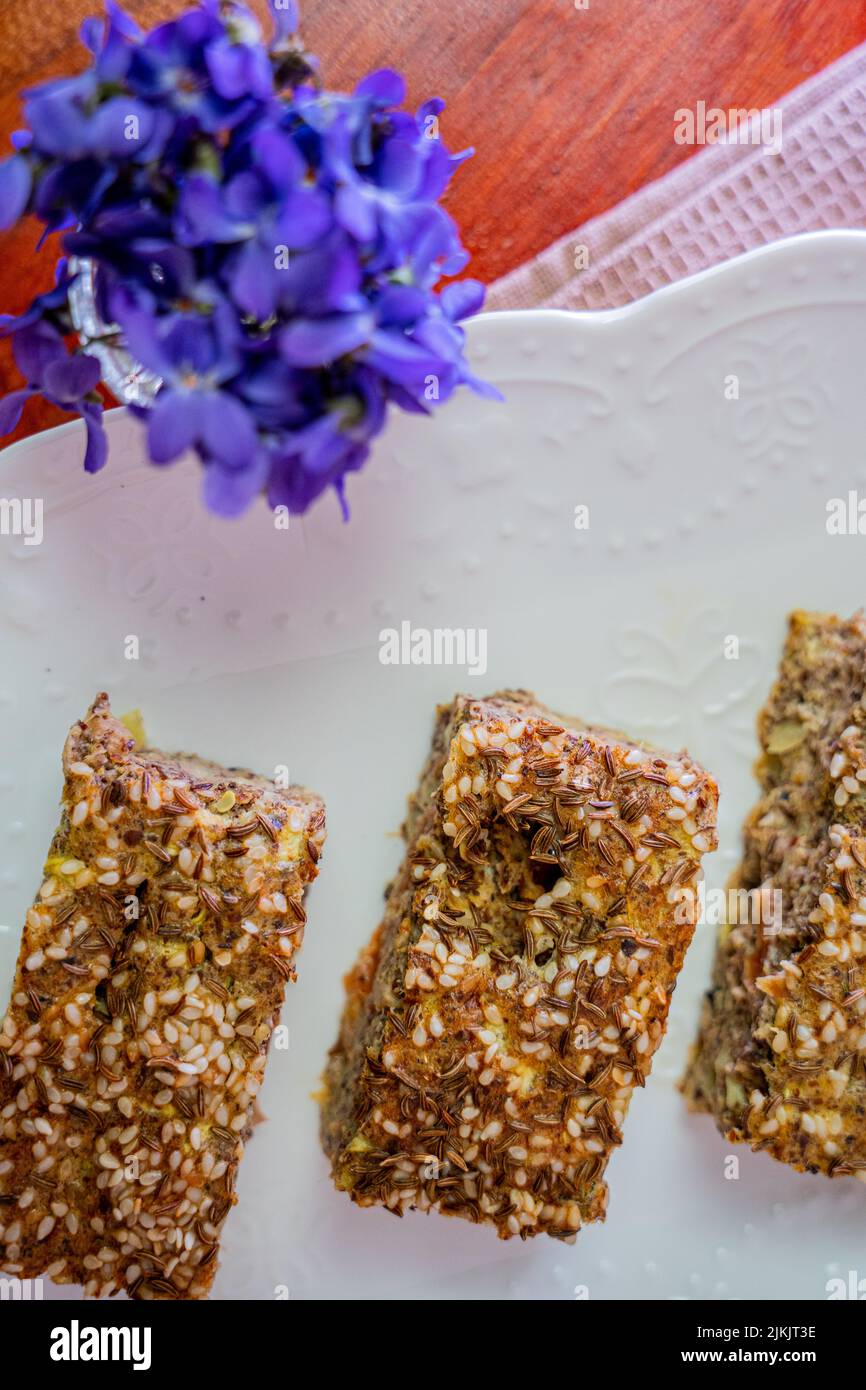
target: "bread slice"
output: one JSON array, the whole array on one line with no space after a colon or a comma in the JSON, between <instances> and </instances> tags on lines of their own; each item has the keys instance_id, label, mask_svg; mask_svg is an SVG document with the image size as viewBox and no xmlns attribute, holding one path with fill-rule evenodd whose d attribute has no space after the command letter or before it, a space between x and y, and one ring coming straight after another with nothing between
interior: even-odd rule
<instances>
[{"instance_id":1,"label":"bread slice","mask_svg":"<svg viewBox=\"0 0 866 1390\"><path fill-rule=\"evenodd\" d=\"M762 752L755 769L763 790L743 829L743 858L731 886L755 897L759 889L770 911L739 913L721 930L711 986L704 1003L699 1035L682 1088L693 1108L711 1113L721 1131L732 1141L742 1140L799 1170L866 1177L866 753L865 749L866 623L861 613L846 622L833 615L793 612L778 678L757 723Z\"/></svg>"},{"instance_id":2,"label":"bread slice","mask_svg":"<svg viewBox=\"0 0 866 1390\"><path fill-rule=\"evenodd\" d=\"M636 1085L643 1085L665 1028L670 999L693 929L701 854L716 847L716 784L688 755L668 756L614 733L553 714L523 690L477 699L461 696L439 709L432 748L404 828L408 853L387 898L384 920L349 976L341 1030L327 1067L321 1133L336 1185L362 1206L381 1205L399 1216L411 1208L434 1210L494 1226L501 1238L540 1234L569 1239L583 1223L604 1217L607 1195L604 1173Z\"/></svg>"},{"instance_id":3,"label":"bread slice","mask_svg":"<svg viewBox=\"0 0 866 1390\"><path fill-rule=\"evenodd\" d=\"M132 1298L205 1298L215 1275L221 1227L235 1200L235 1178L265 1067L267 1049L304 929L303 890L315 877L326 828L322 800L299 786L282 790L263 778L189 757L139 747L101 694L68 736L63 755L62 813L36 899L27 915L10 1006L0 1029L0 1266L8 1274L84 1284L85 1295L105 1297L124 1289Z\"/></svg>"}]
</instances>

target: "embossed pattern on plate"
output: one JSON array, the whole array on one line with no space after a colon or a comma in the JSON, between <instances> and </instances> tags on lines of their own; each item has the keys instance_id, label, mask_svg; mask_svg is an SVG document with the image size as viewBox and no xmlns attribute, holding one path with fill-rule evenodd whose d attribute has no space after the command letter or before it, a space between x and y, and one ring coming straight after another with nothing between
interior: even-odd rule
<instances>
[{"instance_id":1,"label":"embossed pattern on plate","mask_svg":"<svg viewBox=\"0 0 866 1390\"><path fill-rule=\"evenodd\" d=\"M795 606L854 611L866 595L866 538L827 536L826 500L866 486L866 234L838 232L785 241L620 310L588 316L546 312L481 316L469 328L473 364L507 393L505 406L458 398L431 421L396 416L369 466L348 484L353 520L344 526L333 497L281 532L263 505L235 524L208 517L200 506L195 462L157 470L144 462L139 423L119 413L110 416L111 462L95 479L82 474L83 441L77 424L15 445L2 455L2 495L45 498L43 545L0 535L0 976L4 992L12 975L18 937L54 823L63 734L98 689L109 689L116 709L140 706L153 740L269 771L281 763L327 798L331 831L321 877L310 895L310 929L284 1012L292 1047L271 1057L262 1103L270 1122L256 1130L241 1168L239 1205L227 1223L216 1297L390 1297L574 1298L585 1285L591 1298L824 1298L826 1279L862 1265L863 1184L802 1176L740 1148L738 1180L724 1179L727 1145L707 1119L688 1116L675 1089L709 975L713 929L698 927L649 1086L634 1101L622 1148L610 1163L610 1217L566 1248L547 1242L499 1244L489 1231L416 1215L402 1222L356 1208L331 1190L316 1136L315 1088L341 1005L341 978L380 916L382 891L400 856L395 831L427 746L434 702L455 692L529 683L547 703L670 745L686 744L720 779L722 849L707 862L710 885L722 886L738 851L738 825L753 798L754 717L775 671L786 613ZM446 668L381 666L378 633L405 620L422 627L487 627L490 668L484 676ZM589 507L589 530L574 529L575 506ZM124 639L140 638L140 660L125 660ZM727 636L739 637L739 659L725 658ZM724 398L729 377L739 378L739 399Z\"/></svg>"}]
</instances>

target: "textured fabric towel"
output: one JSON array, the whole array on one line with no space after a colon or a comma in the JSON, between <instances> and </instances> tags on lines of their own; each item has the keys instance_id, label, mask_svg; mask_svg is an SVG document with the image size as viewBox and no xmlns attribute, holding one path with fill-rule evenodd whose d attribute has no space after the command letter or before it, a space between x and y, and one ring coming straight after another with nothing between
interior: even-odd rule
<instances>
[{"instance_id":1,"label":"textured fabric towel","mask_svg":"<svg viewBox=\"0 0 866 1390\"><path fill-rule=\"evenodd\" d=\"M777 153L767 146L738 143L708 145L668 174L566 236L491 286L485 306L488 310L537 307L576 309L613 308L637 299L662 286L780 238L823 228L866 227L866 45L862 45L781 99L781 150ZM671 135L674 139L674 117L671 113Z\"/></svg>"}]
</instances>

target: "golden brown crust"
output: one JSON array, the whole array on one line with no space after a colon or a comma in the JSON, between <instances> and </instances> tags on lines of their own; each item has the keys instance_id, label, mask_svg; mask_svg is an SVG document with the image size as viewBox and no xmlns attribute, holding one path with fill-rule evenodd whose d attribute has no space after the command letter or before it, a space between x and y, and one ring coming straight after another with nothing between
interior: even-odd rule
<instances>
[{"instance_id":1,"label":"golden brown crust","mask_svg":"<svg viewBox=\"0 0 866 1390\"><path fill-rule=\"evenodd\" d=\"M264 1070L267 1048L303 933L305 886L314 878L324 835L324 808L317 796L189 757L139 748L100 694L85 719L73 726L64 749L62 814L36 901L27 915L10 1006L0 1029L0 1266L8 1273L84 1284L85 1293L104 1297L123 1289L134 1298L205 1298L215 1275L221 1226L234 1202L234 1181Z\"/></svg>"},{"instance_id":2,"label":"golden brown crust","mask_svg":"<svg viewBox=\"0 0 866 1390\"><path fill-rule=\"evenodd\" d=\"M694 926L695 888L702 853L715 847L716 785L689 757L662 755L607 730L587 728L553 714L524 691L478 700L460 696L440 714L430 760L409 808L407 859L391 891L377 949L355 978L337 1044L330 1057L321 1132L337 1184L362 1205L382 1204L398 1215L408 1208L433 1209L493 1225L502 1238L542 1233L569 1239L583 1222L603 1217L608 1193L602 1177L636 1085L643 1085L664 1032L670 997Z\"/></svg>"},{"instance_id":3,"label":"golden brown crust","mask_svg":"<svg viewBox=\"0 0 866 1390\"><path fill-rule=\"evenodd\" d=\"M792 614L778 679L757 722L762 751L756 769L763 793L743 827L743 859L731 886L764 897L763 921L741 911L720 934L712 986L704 1002L699 1035L682 1088L693 1108L712 1113L729 1140L743 1140L797 1169L838 1176L866 1173L866 767L864 687L866 680L866 622L860 613L850 620L798 611Z\"/></svg>"}]
</instances>

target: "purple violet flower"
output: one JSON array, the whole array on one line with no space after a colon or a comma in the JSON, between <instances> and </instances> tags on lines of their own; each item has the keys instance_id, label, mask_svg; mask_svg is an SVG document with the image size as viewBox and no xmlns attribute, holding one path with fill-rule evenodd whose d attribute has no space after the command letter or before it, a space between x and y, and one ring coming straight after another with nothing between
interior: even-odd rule
<instances>
[{"instance_id":1,"label":"purple violet flower","mask_svg":"<svg viewBox=\"0 0 866 1390\"><path fill-rule=\"evenodd\" d=\"M0 227L35 213L48 232L62 230L65 252L93 264L98 314L125 348L161 382L151 408L141 409L151 462L165 466L192 448L202 460L205 504L220 515L236 515L260 494L299 513L332 487L346 515L345 479L362 467L392 408L428 414L463 385L490 400L500 393L474 377L465 361L462 320L480 310L484 290L468 279L438 286L464 269L467 259L454 224L438 203L463 155L451 155L438 136L442 102L433 98L413 114L404 109L404 79L390 70L371 73L349 95L325 91L299 38L296 0L271 0L273 36L265 43L254 15L242 4L208 0L146 33L109 0L104 21L88 20L81 31L92 65L78 77L52 80L24 94L27 128L13 139L14 153L0 168ZM13 429L28 398L37 392L86 420L88 441L85 467L94 472L106 459L96 357L67 350L70 275L62 264L56 286L16 319L1 321L27 384L0 403L0 433Z\"/></svg>"},{"instance_id":2,"label":"purple violet flower","mask_svg":"<svg viewBox=\"0 0 866 1390\"><path fill-rule=\"evenodd\" d=\"M100 367L96 358L80 353L70 355L59 332L45 319L37 319L17 328L12 339L16 363L28 383L25 387L10 393L0 401L0 434L8 433L16 427L27 400L37 393L63 410L80 414L85 421L87 432L87 446L84 465L87 472L98 472L106 462L105 436L101 426L102 404L95 392L100 379Z\"/></svg>"}]
</instances>

